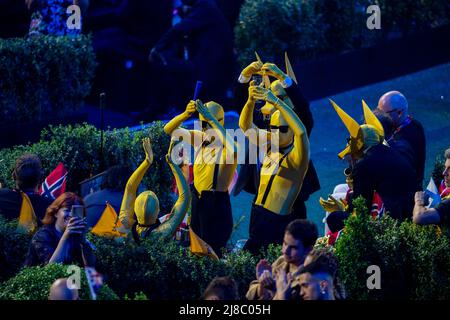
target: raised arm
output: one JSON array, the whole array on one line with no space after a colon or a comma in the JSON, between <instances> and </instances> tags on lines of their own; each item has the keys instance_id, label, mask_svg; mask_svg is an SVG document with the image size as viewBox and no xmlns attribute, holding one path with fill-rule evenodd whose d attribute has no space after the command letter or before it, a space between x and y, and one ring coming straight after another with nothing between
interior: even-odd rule
<instances>
[{"instance_id":1,"label":"raised arm","mask_svg":"<svg viewBox=\"0 0 450 320\"><path fill-rule=\"evenodd\" d=\"M176 135L183 138L190 137L187 142L194 146L196 141L202 142L202 132L194 130L188 130L180 127L183 122L191 118L192 114L196 112L196 108L195 101L191 100L186 107L185 111L171 120L165 125L164 130L168 135L174 136Z\"/></svg>"},{"instance_id":2,"label":"raised arm","mask_svg":"<svg viewBox=\"0 0 450 320\"><path fill-rule=\"evenodd\" d=\"M152 164L153 160L153 154L151 146L150 138L144 138L142 144L143 142L143 147L146 154L146 158L137 169L136 169L127 182L120 210L119 219L126 229L130 229L134 222L134 204L136 199L136 195L138 187L142 180L146 172Z\"/></svg>"},{"instance_id":3,"label":"raised arm","mask_svg":"<svg viewBox=\"0 0 450 320\"><path fill-rule=\"evenodd\" d=\"M178 198L173 207L171 213L171 218L156 229L151 234L157 236L167 239L171 237L175 232L178 227L182 222L190 206L191 200L191 195L189 187L187 182L180 167L174 163L171 156L173 147L176 144L172 141L166 156L166 161L171 169L175 179L178 192Z\"/></svg>"},{"instance_id":4,"label":"raised arm","mask_svg":"<svg viewBox=\"0 0 450 320\"><path fill-rule=\"evenodd\" d=\"M295 151L293 159L295 163L296 163L303 167L307 168L309 160L309 140L307 135L307 131L304 125L293 109L291 108L284 102L275 96L271 90L261 87L256 87L254 95L256 99L264 100L274 105L275 108L280 111L281 114L286 121L289 127L293 131L294 137L294 145Z\"/></svg>"}]
</instances>

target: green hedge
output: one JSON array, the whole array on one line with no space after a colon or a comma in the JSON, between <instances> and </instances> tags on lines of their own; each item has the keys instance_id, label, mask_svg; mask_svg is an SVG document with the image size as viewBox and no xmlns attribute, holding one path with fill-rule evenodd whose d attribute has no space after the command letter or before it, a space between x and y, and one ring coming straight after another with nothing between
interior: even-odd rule
<instances>
[{"instance_id":1,"label":"green hedge","mask_svg":"<svg viewBox=\"0 0 450 320\"><path fill-rule=\"evenodd\" d=\"M191 254L188 248L181 247L175 242L145 240L141 246L136 246L132 240L123 243L101 238L94 238L93 242L97 248L96 254L98 263L97 267L98 271L105 275L109 284L120 297L133 296L137 293L142 293L151 300L195 300L200 298L203 291L214 277L228 275L234 278L238 284L240 296L244 297L250 283L254 278L257 259L246 252L233 253L229 254L222 260L216 261L206 258L201 258Z\"/></svg>"},{"instance_id":2,"label":"green hedge","mask_svg":"<svg viewBox=\"0 0 450 320\"><path fill-rule=\"evenodd\" d=\"M0 182L11 189L14 185L11 175L16 159L25 152L36 153L41 159L45 175L49 174L59 162L63 163L69 171L67 185L68 191L78 192L80 182L101 172L102 161L100 149L100 131L91 125L85 124L73 126L52 126L42 131L40 142L30 145L22 145L0 150ZM168 149L170 137L163 132L163 126L162 122L156 122L144 130L132 132L128 129L118 130L111 130L105 133L103 153L104 168L118 164L125 164L134 169L142 162L145 157L141 141L143 137L149 136L152 141L152 145L155 156L154 162L143 180L144 187L152 190L157 194L161 204L162 212L168 212L172 205L170 190L172 175L164 157Z\"/></svg>"},{"instance_id":3,"label":"green hedge","mask_svg":"<svg viewBox=\"0 0 450 320\"><path fill-rule=\"evenodd\" d=\"M413 32L445 25L450 22L450 12L447 0L403 0L399 1L385 0L320 0L316 1L302 0L246 0L242 5L239 18L235 27L235 43L239 56L238 60L243 67L254 60L254 51L258 51L265 60L277 62L283 56L283 51L288 51L291 55L304 59L311 58L321 53L336 53L357 48L374 45L383 38L387 38L392 32L408 35ZM379 5L381 10L381 30L369 30L366 25L369 16L366 12L368 5Z\"/></svg>"},{"instance_id":4,"label":"green hedge","mask_svg":"<svg viewBox=\"0 0 450 320\"><path fill-rule=\"evenodd\" d=\"M68 272L67 271L68 266L57 264L50 264L43 267L33 267L24 269L18 274L0 286L0 300L47 300L50 292L50 288L53 282L59 278L66 278L73 274ZM97 295L97 300L118 300L117 295L109 288L107 284L104 284L100 289ZM90 300L90 294L84 270L83 268L81 271L81 288L79 292L80 299L85 300Z\"/></svg>"},{"instance_id":5,"label":"green hedge","mask_svg":"<svg viewBox=\"0 0 450 320\"><path fill-rule=\"evenodd\" d=\"M0 283L1 283L17 274L24 262L28 251L29 244L31 240L31 236L24 232L17 231L17 221L8 221L0 214Z\"/></svg>"},{"instance_id":6,"label":"green hedge","mask_svg":"<svg viewBox=\"0 0 450 320\"><path fill-rule=\"evenodd\" d=\"M315 14L315 8L308 3L300 0L288 0L284 1L272 0L247 0L242 5L239 18L235 28L235 40L239 55L239 61L242 66L246 65L250 62L255 60L254 52L257 51L265 61L275 61L283 57L286 50L292 55L300 54L303 56L312 56L317 51L321 44L323 36L322 28L319 28L319 20Z\"/></svg>"},{"instance_id":7,"label":"green hedge","mask_svg":"<svg viewBox=\"0 0 450 320\"><path fill-rule=\"evenodd\" d=\"M33 121L69 113L80 108L84 99L90 92L96 66L95 57L90 37L85 36L73 37L62 37L43 36L30 38L0 39L0 100L0 123L6 123L11 120L18 121Z\"/></svg>"},{"instance_id":8,"label":"green hedge","mask_svg":"<svg viewBox=\"0 0 450 320\"><path fill-rule=\"evenodd\" d=\"M447 230L442 230L436 226L419 226L407 221L401 223L387 216L379 220L372 220L369 215L362 199L357 199L354 203L357 213L346 221L345 230L338 240L335 247L340 266L340 274L350 299L367 300L383 300L394 299L415 300L450 299L450 241ZM369 276L366 272L369 265L378 265L381 270L381 290L368 290L366 283Z\"/></svg>"}]
</instances>

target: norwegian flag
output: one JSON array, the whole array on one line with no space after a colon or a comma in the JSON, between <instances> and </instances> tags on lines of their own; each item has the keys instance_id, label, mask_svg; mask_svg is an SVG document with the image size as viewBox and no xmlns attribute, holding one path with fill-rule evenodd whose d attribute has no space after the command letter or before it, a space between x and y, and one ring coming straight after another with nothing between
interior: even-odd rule
<instances>
[{"instance_id":1,"label":"norwegian flag","mask_svg":"<svg viewBox=\"0 0 450 320\"><path fill-rule=\"evenodd\" d=\"M385 209L384 204L380 195L375 191L374 190L373 201L372 200L371 214L372 218L381 217L384 215L385 211Z\"/></svg>"},{"instance_id":2,"label":"norwegian flag","mask_svg":"<svg viewBox=\"0 0 450 320\"><path fill-rule=\"evenodd\" d=\"M47 176L45 180L42 184L39 190L39 194L52 199L56 199L60 195L64 193L66 188L66 180L68 172L61 161L54 170Z\"/></svg>"}]
</instances>

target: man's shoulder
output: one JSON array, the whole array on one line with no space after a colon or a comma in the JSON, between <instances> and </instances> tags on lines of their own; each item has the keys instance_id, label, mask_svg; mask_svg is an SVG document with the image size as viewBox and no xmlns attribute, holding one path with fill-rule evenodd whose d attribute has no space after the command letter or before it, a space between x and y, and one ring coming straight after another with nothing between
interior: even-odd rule
<instances>
[{"instance_id":1,"label":"man's shoulder","mask_svg":"<svg viewBox=\"0 0 450 320\"><path fill-rule=\"evenodd\" d=\"M19 193L18 192L8 188L1 188L0 191L0 197L18 197L19 195Z\"/></svg>"}]
</instances>

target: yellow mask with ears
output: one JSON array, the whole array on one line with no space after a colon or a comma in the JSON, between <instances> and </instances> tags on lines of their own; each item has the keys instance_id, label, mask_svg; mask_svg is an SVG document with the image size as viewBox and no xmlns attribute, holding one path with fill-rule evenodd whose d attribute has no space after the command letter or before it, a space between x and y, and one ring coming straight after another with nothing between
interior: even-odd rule
<instances>
[{"instance_id":1,"label":"yellow mask with ears","mask_svg":"<svg viewBox=\"0 0 450 320\"><path fill-rule=\"evenodd\" d=\"M217 119L222 126L224 125L224 111L223 107L219 104L213 101L212 101L205 103L205 106L214 117L216 119ZM205 119L200 113L199 118L200 121L205 121Z\"/></svg>"},{"instance_id":2,"label":"yellow mask with ears","mask_svg":"<svg viewBox=\"0 0 450 320\"><path fill-rule=\"evenodd\" d=\"M346 127L350 134L346 148L338 154L338 157L342 159L348 155L355 159L360 158L366 148L377 145L383 142L384 138L384 131L382 125L367 105L364 100L362 101L365 121L367 123L360 126L357 122L339 107L334 101L330 99L331 103Z\"/></svg>"},{"instance_id":3,"label":"yellow mask with ears","mask_svg":"<svg viewBox=\"0 0 450 320\"><path fill-rule=\"evenodd\" d=\"M138 224L147 227L157 222L159 211L159 201L156 195L151 191L144 191L137 197L135 202L134 209L136 216Z\"/></svg>"}]
</instances>

